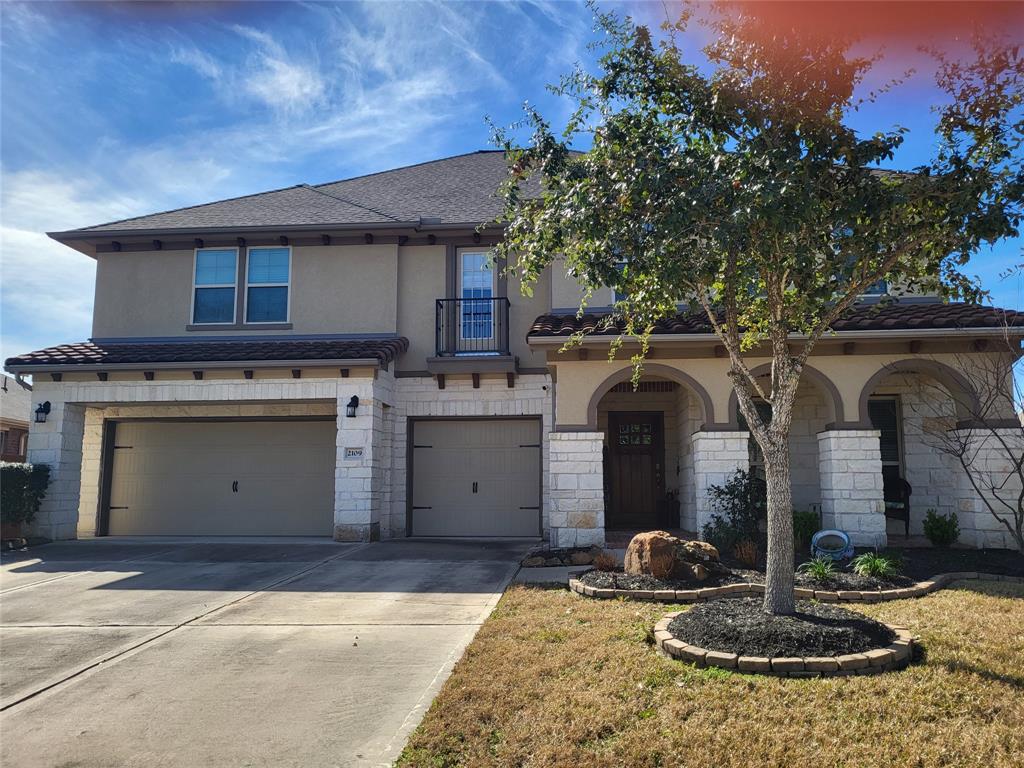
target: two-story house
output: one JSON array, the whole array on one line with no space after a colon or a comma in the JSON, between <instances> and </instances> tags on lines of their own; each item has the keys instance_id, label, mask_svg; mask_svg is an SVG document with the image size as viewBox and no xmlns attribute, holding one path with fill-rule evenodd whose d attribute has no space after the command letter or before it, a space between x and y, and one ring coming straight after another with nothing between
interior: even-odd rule
<instances>
[{"instance_id":1,"label":"two-story house","mask_svg":"<svg viewBox=\"0 0 1024 768\"><path fill-rule=\"evenodd\" d=\"M292 187L50 235L97 262L93 338L8 359L7 370L34 377L33 405L47 411L29 439L29 459L52 465L52 488L36 521L37 533L59 539L85 535L322 535L348 541L395 537L546 537L555 545L601 544L607 529L674 527L697 532L710 516L708 487L759 460L739 417L721 347L700 315L685 312L658 327L639 388L631 387L628 354L607 360L612 330L591 334L578 349L561 350L569 333L594 327L614 297L595 297L588 315L576 317L580 287L555 265L527 296L488 254L502 230L493 223L502 205L494 193L507 171L502 153L482 151L332 183ZM994 335L1024 332L1022 315L921 297L878 309L867 302L839 323L810 359L792 434L794 497L797 507L820 510L825 525L846 528L860 544L884 544L887 536L919 533L926 508L958 512L966 543L1009 544L957 467L927 443L916 398L944 398L952 429L971 429L971 384L953 364L954 355L988 354ZM886 496L904 480L913 488L909 518ZM939 384L923 390L907 383L916 377Z\"/></svg>"}]
</instances>

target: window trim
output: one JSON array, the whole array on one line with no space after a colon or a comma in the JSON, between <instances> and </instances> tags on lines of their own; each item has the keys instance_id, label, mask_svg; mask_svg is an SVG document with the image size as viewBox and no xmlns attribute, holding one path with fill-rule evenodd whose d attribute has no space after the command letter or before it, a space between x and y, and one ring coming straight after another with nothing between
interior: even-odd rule
<instances>
[{"instance_id":1,"label":"window trim","mask_svg":"<svg viewBox=\"0 0 1024 768\"><path fill-rule=\"evenodd\" d=\"M193 265L191 281L190 304L189 318L191 326L212 327L221 327L237 325L238 320L238 295L239 273L241 261L238 247L214 247L193 248ZM228 322L197 322L195 316L195 300L197 288L224 288L231 287L234 292L232 306L232 319ZM197 286L196 281L198 262L198 255L200 251L229 251L233 251L235 255L235 281L231 284L216 284Z\"/></svg>"},{"instance_id":2,"label":"window trim","mask_svg":"<svg viewBox=\"0 0 1024 768\"><path fill-rule=\"evenodd\" d=\"M293 254L292 246L255 246L247 247L243 268L242 316L241 321L244 326L257 326L261 327L285 324L291 323L292 293L292 276ZM287 283L260 283L250 286L248 277L250 257L254 250L281 250L282 248L288 251L288 272ZM286 315L284 320L258 321L249 321L248 316L248 291L250 287L287 287L286 308Z\"/></svg>"}]
</instances>

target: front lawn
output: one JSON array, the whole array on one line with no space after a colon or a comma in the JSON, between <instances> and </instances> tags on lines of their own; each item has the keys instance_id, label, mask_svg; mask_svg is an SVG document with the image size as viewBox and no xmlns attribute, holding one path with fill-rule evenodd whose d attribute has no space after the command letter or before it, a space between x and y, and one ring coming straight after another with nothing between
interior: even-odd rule
<instances>
[{"instance_id":1,"label":"front lawn","mask_svg":"<svg viewBox=\"0 0 1024 768\"><path fill-rule=\"evenodd\" d=\"M1019 766L1024 752L1024 586L1000 582L963 582L924 598L854 606L858 610L889 623L906 625L923 639L928 662L881 676L803 680L769 678L694 667L660 657L651 645L650 627L662 614L681 606L586 599L567 591L512 587L458 664L398 762L402 766L705 766L746 768L766 765L902 766Z\"/></svg>"}]
</instances>

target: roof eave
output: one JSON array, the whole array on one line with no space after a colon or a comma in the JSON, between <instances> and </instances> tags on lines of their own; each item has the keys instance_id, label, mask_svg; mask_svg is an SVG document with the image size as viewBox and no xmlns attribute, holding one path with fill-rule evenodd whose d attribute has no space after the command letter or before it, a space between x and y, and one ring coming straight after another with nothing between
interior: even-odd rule
<instances>
[{"instance_id":1,"label":"roof eave","mask_svg":"<svg viewBox=\"0 0 1024 768\"><path fill-rule=\"evenodd\" d=\"M838 331L823 337L821 341L826 341L830 338L853 339L915 339L924 336L943 337L984 336L1007 336L1020 339L1024 337L1024 325L1019 327L975 328L936 328L885 330L862 330ZM650 342L717 342L721 339L714 333L672 334L661 334L655 333L650 336ZM527 337L528 344L532 346L560 346L570 339L569 335L538 334L530 333ZM580 343L587 345L602 345L619 338L620 334L608 333L592 333L583 335ZM622 341L639 343L639 337L626 335L621 335ZM808 338L806 334L791 334L789 338L797 341Z\"/></svg>"},{"instance_id":2,"label":"roof eave","mask_svg":"<svg viewBox=\"0 0 1024 768\"><path fill-rule=\"evenodd\" d=\"M382 361L377 358L333 358L327 359L271 360L192 361L121 363L76 363L66 364L28 363L11 365L5 364L4 369L9 372L23 374L61 372L74 372L160 370L197 370L263 368L311 368L334 367L382 367Z\"/></svg>"}]
</instances>

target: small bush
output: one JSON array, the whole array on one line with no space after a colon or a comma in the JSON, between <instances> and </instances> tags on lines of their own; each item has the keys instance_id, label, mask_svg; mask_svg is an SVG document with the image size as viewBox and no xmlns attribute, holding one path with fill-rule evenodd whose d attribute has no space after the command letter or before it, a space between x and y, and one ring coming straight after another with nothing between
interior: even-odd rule
<instances>
[{"instance_id":1,"label":"small bush","mask_svg":"<svg viewBox=\"0 0 1024 768\"><path fill-rule=\"evenodd\" d=\"M851 562L851 567L856 574L866 577L886 578L898 575L901 569L901 564L898 559L875 553L865 553L854 558Z\"/></svg>"},{"instance_id":2,"label":"small bush","mask_svg":"<svg viewBox=\"0 0 1024 768\"><path fill-rule=\"evenodd\" d=\"M605 550L601 550L595 554L592 565L599 571L612 571L616 570L618 565L616 557L611 553Z\"/></svg>"},{"instance_id":3,"label":"small bush","mask_svg":"<svg viewBox=\"0 0 1024 768\"><path fill-rule=\"evenodd\" d=\"M733 555L739 562L747 567L752 569L756 568L760 557L760 551L756 542L748 538L737 543L733 551Z\"/></svg>"},{"instance_id":4,"label":"small bush","mask_svg":"<svg viewBox=\"0 0 1024 768\"><path fill-rule=\"evenodd\" d=\"M828 582L835 574L835 566L834 562L831 558L818 556L800 565L797 570L801 573L805 574L811 578L814 582L824 583Z\"/></svg>"},{"instance_id":5,"label":"small bush","mask_svg":"<svg viewBox=\"0 0 1024 768\"><path fill-rule=\"evenodd\" d=\"M817 513L812 511L798 510L793 510L793 528L795 545L797 550L802 550L808 547L813 536L819 528L819 517Z\"/></svg>"},{"instance_id":6,"label":"small bush","mask_svg":"<svg viewBox=\"0 0 1024 768\"><path fill-rule=\"evenodd\" d=\"M46 492L49 481L50 467L44 464L12 463L3 462L0 466L0 522L11 525L31 522L39 508Z\"/></svg>"},{"instance_id":7,"label":"small bush","mask_svg":"<svg viewBox=\"0 0 1024 768\"><path fill-rule=\"evenodd\" d=\"M941 515L933 508L928 508L923 525L924 533L934 546L948 546L958 541L960 530L956 513L952 512L947 515Z\"/></svg>"},{"instance_id":8,"label":"small bush","mask_svg":"<svg viewBox=\"0 0 1024 768\"><path fill-rule=\"evenodd\" d=\"M759 524L766 516L766 501L764 484L746 471L739 470L722 486L710 486L708 490L712 505L719 513L712 515L711 521L703 527L703 538L714 545L721 551L733 551L738 543L744 540L757 541L760 537Z\"/></svg>"}]
</instances>

